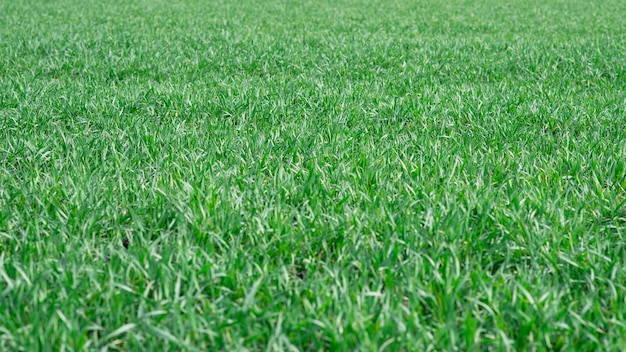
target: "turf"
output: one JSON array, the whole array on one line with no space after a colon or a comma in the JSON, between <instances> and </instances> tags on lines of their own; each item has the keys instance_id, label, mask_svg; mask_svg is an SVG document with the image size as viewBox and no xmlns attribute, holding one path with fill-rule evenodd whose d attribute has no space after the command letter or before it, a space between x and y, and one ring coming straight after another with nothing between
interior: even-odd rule
<instances>
[{"instance_id":1,"label":"turf","mask_svg":"<svg viewBox=\"0 0 626 352\"><path fill-rule=\"evenodd\" d=\"M626 2L619 0L516 1L360 0L128 1L123 0L0 1L0 351L147 350L366 350L626 350Z\"/></svg>"}]
</instances>

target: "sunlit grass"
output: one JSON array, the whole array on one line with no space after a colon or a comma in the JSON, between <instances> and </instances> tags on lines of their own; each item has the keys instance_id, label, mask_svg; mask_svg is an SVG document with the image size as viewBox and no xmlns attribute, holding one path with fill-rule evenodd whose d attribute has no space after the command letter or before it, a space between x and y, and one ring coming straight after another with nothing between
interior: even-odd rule
<instances>
[{"instance_id":1,"label":"sunlit grass","mask_svg":"<svg viewBox=\"0 0 626 352\"><path fill-rule=\"evenodd\" d=\"M619 1L303 1L42 1L0 2L0 306L0 350L405 350L625 350L626 346L626 23L626 3Z\"/></svg>"}]
</instances>

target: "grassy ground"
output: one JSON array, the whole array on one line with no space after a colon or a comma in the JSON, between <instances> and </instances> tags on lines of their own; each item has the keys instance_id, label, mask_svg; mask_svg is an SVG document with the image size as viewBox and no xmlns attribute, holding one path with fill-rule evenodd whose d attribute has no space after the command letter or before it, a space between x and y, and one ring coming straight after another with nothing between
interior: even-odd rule
<instances>
[{"instance_id":1,"label":"grassy ground","mask_svg":"<svg viewBox=\"0 0 626 352\"><path fill-rule=\"evenodd\" d=\"M571 350L626 350L626 1L595 1L437 1L293 0L49 1L0 1L0 350L279 350Z\"/></svg>"}]
</instances>

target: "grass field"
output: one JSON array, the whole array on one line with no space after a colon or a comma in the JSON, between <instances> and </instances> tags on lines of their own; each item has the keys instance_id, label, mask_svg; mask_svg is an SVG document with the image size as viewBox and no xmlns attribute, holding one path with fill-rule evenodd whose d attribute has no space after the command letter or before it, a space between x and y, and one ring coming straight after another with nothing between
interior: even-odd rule
<instances>
[{"instance_id":1,"label":"grass field","mask_svg":"<svg viewBox=\"0 0 626 352\"><path fill-rule=\"evenodd\" d=\"M145 350L293 350L427 351L432 350L625 350L626 344L626 3L621 0L474 1L412 0L269 0L5 1L0 1L0 351Z\"/></svg>"}]
</instances>

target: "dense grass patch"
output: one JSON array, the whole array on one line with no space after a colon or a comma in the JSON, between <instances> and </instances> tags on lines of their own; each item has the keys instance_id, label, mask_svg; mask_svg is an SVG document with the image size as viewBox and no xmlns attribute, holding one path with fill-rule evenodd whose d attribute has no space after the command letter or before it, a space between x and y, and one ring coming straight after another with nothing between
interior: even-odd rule
<instances>
[{"instance_id":1,"label":"dense grass patch","mask_svg":"<svg viewBox=\"0 0 626 352\"><path fill-rule=\"evenodd\" d=\"M252 0L240 1L42 1L0 1L0 311L0 350L236 350L468 350L472 349L567 350L626 350L626 1L606 1L329 1Z\"/></svg>"}]
</instances>

